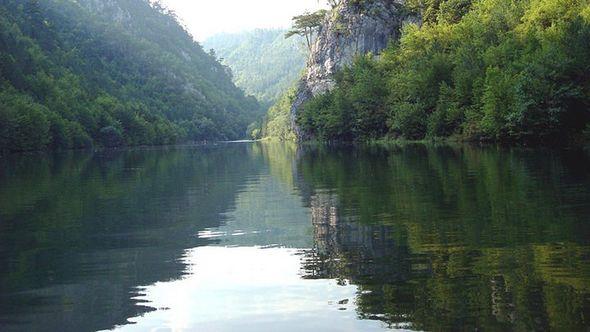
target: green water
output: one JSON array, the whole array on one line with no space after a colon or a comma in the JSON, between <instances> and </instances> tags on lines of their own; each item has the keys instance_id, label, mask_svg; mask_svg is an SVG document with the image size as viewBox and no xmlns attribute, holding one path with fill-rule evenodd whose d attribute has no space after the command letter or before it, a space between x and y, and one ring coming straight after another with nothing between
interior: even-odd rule
<instances>
[{"instance_id":1,"label":"green water","mask_svg":"<svg viewBox=\"0 0 590 332\"><path fill-rule=\"evenodd\" d=\"M0 331L90 331L110 329L129 331L316 331L442 330L525 331L535 330L582 331L590 329L590 156L589 152L422 145L418 144L361 147L343 146L297 146L277 143L244 143L203 146L96 152L75 152L52 155L16 155L0 158Z\"/></svg>"}]
</instances>

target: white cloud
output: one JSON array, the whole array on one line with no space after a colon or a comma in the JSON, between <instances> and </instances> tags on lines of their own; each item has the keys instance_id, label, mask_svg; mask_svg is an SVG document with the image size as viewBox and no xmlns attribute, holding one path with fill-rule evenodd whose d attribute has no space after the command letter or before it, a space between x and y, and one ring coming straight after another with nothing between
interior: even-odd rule
<instances>
[{"instance_id":1,"label":"white cloud","mask_svg":"<svg viewBox=\"0 0 590 332\"><path fill-rule=\"evenodd\" d=\"M196 0L161 0L167 7L175 11L178 16L197 40L202 40L214 34L222 32L234 32L259 28L265 28L288 27L293 16L308 10L315 10L323 6L324 0Z\"/></svg>"}]
</instances>

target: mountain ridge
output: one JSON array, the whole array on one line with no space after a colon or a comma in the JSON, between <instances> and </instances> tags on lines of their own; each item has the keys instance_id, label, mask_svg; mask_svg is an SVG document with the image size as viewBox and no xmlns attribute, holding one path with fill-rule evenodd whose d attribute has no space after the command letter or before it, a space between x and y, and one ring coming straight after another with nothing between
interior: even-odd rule
<instances>
[{"instance_id":1,"label":"mountain ridge","mask_svg":"<svg viewBox=\"0 0 590 332\"><path fill-rule=\"evenodd\" d=\"M306 55L302 48L304 41L300 38L285 39L285 34L288 30L278 28L276 29L257 29L235 33L222 33L212 36L203 42L205 49L214 49L221 62L230 67L234 75L234 82L248 93L257 97L267 107L277 101L282 92L292 86L301 74L305 65Z\"/></svg>"},{"instance_id":2,"label":"mountain ridge","mask_svg":"<svg viewBox=\"0 0 590 332\"><path fill-rule=\"evenodd\" d=\"M247 127L262 115L262 109L254 98L245 96L244 92L233 84L229 70L201 47L178 22L173 13L158 4L143 0L79 0L29 0L23 1L7 0L0 3L0 56L3 60L0 72L0 102L4 106L0 111L0 150L9 151L79 148L94 146L106 146L167 144L190 140L236 139L246 137Z\"/></svg>"}]
</instances>

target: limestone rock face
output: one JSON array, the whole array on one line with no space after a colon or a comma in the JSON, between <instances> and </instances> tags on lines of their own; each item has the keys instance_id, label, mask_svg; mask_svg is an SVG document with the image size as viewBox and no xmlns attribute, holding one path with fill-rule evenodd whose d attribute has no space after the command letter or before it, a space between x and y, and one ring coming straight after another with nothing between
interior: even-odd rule
<instances>
[{"instance_id":1,"label":"limestone rock face","mask_svg":"<svg viewBox=\"0 0 590 332\"><path fill-rule=\"evenodd\" d=\"M332 10L328 15L312 47L305 76L300 80L296 97L291 108L291 123L299 140L306 139L307 135L298 129L295 122L298 111L305 102L314 96L330 91L334 86L333 74L353 61L355 55L371 53L377 56L381 51L387 47L390 41L399 38L401 28L404 22L416 20L404 10L404 0L343 0L341 4Z\"/></svg>"}]
</instances>

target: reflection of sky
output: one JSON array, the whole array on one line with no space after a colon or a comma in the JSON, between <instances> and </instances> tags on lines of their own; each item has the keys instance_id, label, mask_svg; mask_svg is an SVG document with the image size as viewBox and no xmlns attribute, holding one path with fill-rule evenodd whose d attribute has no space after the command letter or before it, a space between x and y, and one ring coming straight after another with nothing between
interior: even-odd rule
<instances>
[{"instance_id":1,"label":"reflection of sky","mask_svg":"<svg viewBox=\"0 0 590 332\"><path fill-rule=\"evenodd\" d=\"M204 230L198 233L198 237L219 240L221 245L228 246L270 246L277 245L290 248L310 248L313 244L313 235L309 210L303 206L302 199L294 190L270 175L259 175L256 180L251 180L242 188L236 198L234 207L229 211L223 214L224 223L219 227Z\"/></svg>"},{"instance_id":2,"label":"reflection of sky","mask_svg":"<svg viewBox=\"0 0 590 332\"><path fill-rule=\"evenodd\" d=\"M142 316L129 319L130 324L117 328L123 331L293 331L368 331L385 329L379 321L358 321L355 309L357 286L340 286L333 280L310 280L301 278L301 248L312 248L313 238L309 212L293 189L267 174L261 174L255 178L249 179L236 198L235 205L223 215L224 222L220 227L202 230L195 236L217 240L217 246L201 247L186 250L185 259L187 276L179 280L158 283L141 288L138 300L147 302L148 306L159 309Z\"/></svg>"},{"instance_id":3,"label":"reflection of sky","mask_svg":"<svg viewBox=\"0 0 590 332\"><path fill-rule=\"evenodd\" d=\"M300 261L301 257L296 249L277 248L263 249L258 247L201 247L186 251L186 262L189 266L188 276L180 280L168 282L160 282L142 289L140 299L148 301L150 305L161 309L129 320L136 324L120 327L121 331L171 331L184 330L221 331L367 331L384 329L381 322L373 321L361 321L357 319L355 309L355 295L357 290L355 286L338 286L334 280L307 280L300 278ZM348 300L348 304L338 304L343 300Z\"/></svg>"}]
</instances>

